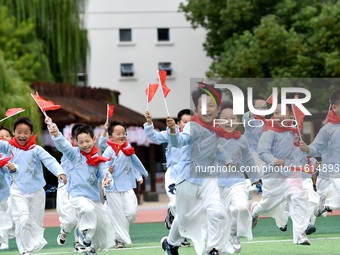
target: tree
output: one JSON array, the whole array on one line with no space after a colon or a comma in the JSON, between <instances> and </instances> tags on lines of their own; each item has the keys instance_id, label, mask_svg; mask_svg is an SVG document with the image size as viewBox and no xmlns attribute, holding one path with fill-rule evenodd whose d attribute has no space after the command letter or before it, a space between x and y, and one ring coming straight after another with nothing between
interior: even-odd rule
<instances>
[{"instance_id":1,"label":"tree","mask_svg":"<svg viewBox=\"0 0 340 255\"><path fill-rule=\"evenodd\" d=\"M201 26L207 30L207 37L204 46L207 53L213 60L207 75L209 77L289 78L299 77L304 78L312 77L317 78L340 77L340 71L340 19L340 2L336 1L306 0L277 0L273 1L257 0L224 1L225 5L221 5L221 1L205 0L189 0L184 4L180 4L180 10L184 12L193 27ZM314 107L319 110L327 109L330 90L335 87L331 80L324 89L319 84L306 82L303 86L311 91ZM258 91L263 94L270 95L271 86L257 86ZM282 86L292 86L291 80ZM245 82L242 87L243 91L249 83Z\"/></svg>"},{"instance_id":2,"label":"tree","mask_svg":"<svg viewBox=\"0 0 340 255\"><path fill-rule=\"evenodd\" d=\"M48 58L51 70L55 81L76 84L78 71L82 69L86 76L86 60L88 49L88 42L86 29L84 27L80 15L80 8L85 7L85 0L69 1L71 0L35 0L31 1L21 0L0 0L0 6L7 6L11 15L16 18L16 25L18 26L23 22L29 22L29 20L33 22L35 31L38 38L45 43L43 49Z\"/></svg>"}]
</instances>

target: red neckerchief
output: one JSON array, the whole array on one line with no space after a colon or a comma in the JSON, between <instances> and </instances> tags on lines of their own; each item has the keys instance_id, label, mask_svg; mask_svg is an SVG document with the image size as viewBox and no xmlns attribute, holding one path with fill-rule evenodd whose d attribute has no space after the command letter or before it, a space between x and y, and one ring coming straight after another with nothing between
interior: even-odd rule
<instances>
[{"instance_id":1,"label":"red neckerchief","mask_svg":"<svg viewBox=\"0 0 340 255\"><path fill-rule=\"evenodd\" d=\"M12 155L10 157L2 158L0 160L0 168L5 166L9 161L14 156L12 152ZM2 154L0 154L0 157L2 157Z\"/></svg>"},{"instance_id":2,"label":"red neckerchief","mask_svg":"<svg viewBox=\"0 0 340 255\"><path fill-rule=\"evenodd\" d=\"M241 136L241 132L236 130L234 130L233 133L231 133L227 132L224 136L224 138L230 139L232 138L239 139Z\"/></svg>"},{"instance_id":3,"label":"red neckerchief","mask_svg":"<svg viewBox=\"0 0 340 255\"><path fill-rule=\"evenodd\" d=\"M266 118L262 116L254 115L254 119L261 120L265 123L266 123L270 120L268 119L266 119Z\"/></svg>"},{"instance_id":4,"label":"red neckerchief","mask_svg":"<svg viewBox=\"0 0 340 255\"><path fill-rule=\"evenodd\" d=\"M110 140L108 140L107 143L114 151L116 155L117 156L118 156L120 149L126 156L130 156L134 154L135 152L133 147L126 148L128 145L128 143L126 142L122 144L120 144L113 142Z\"/></svg>"},{"instance_id":5,"label":"red neckerchief","mask_svg":"<svg viewBox=\"0 0 340 255\"><path fill-rule=\"evenodd\" d=\"M237 139L240 138L241 134L238 130L237 132L236 129L233 133L229 133L224 129L220 127L214 127L214 125L213 124L209 124L204 122L200 119L198 115L195 115L191 117L191 121L195 122L200 125L210 130L215 132L219 137L228 138L226 139L235 138ZM237 135L236 133L234 137L234 133L236 131ZM240 135L239 136L239 137L236 136ZM237 133L239 132L239 134Z\"/></svg>"},{"instance_id":6,"label":"red neckerchief","mask_svg":"<svg viewBox=\"0 0 340 255\"><path fill-rule=\"evenodd\" d=\"M39 134L38 132L38 134L31 136L27 143L23 146L20 145L17 141L15 137L12 138L12 139L8 141L9 143L10 144L15 147L21 149L25 151L32 149L36 146L36 138Z\"/></svg>"},{"instance_id":7,"label":"red neckerchief","mask_svg":"<svg viewBox=\"0 0 340 255\"><path fill-rule=\"evenodd\" d=\"M94 146L89 154L83 151L80 151L82 155L84 155L87 159L86 161L88 165L94 166L98 166L101 162L106 162L110 160L110 159L97 155L98 151L98 148L95 146Z\"/></svg>"},{"instance_id":8,"label":"red neckerchief","mask_svg":"<svg viewBox=\"0 0 340 255\"><path fill-rule=\"evenodd\" d=\"M328 113L327 117L327 121L333 124L339 124L340 122L340 117L336 116L335 112L332 110L331 109Z\"/></svg>"},{"instance_id":9,"label":"red neckerchief","mask_svg":"<svg viewBox=\"0 0 340 255\"><path fill-rule=\"evenodd\" d=\"M280 132L291 131L297 134L298 134L298 129L293 127L282 127L278 125L277 121L271 121L274 119L272 118L267 122L263 129L263 132L268 130L272 130L276 132Z\"/></svg>"}]
</instances>

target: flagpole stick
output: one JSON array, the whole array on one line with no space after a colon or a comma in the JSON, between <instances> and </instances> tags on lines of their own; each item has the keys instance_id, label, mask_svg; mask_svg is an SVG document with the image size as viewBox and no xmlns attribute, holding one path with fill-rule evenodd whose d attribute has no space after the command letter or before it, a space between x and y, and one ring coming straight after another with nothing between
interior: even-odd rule
<instances>
[{"instance_id":1,"label":"flagpole stick","mask_svg":"<svg viewBox=\"0 0 340 255\"><path fill-rule=\"evenodd\" d=\"M40 106L35 98L33 94L31 94L32 97L38 106L41 111L45 117L45 118L49 118L48 117L46 113Z\"/></svg>"},{"instance_id":2,"label":"flagpole stick","mask_svg":"<svg viewBox=\"0 0 340 255\"><path fill-rule=\"evenodd\" d=\"M297 122L297 127L298 133L300 140L301 141L302 141L302 137L301 132L299 126L299 124L297 120L294 108L293 106L292 109L295 121Z\"/></svg>"},{"instance_id":3,"label":"flagpole stick","mask_svg":"<svg viewBox=\"0 0 340 255\"><path fill-rule=\"evenodd\" d=\"M146 99L147 103L147 107L146 108L148 112L149 97L150 93L150 83L148 83L148 94L146 98L147 100Z\"/></svg>"},{"instance_id":4,"label":"flagpole stick","mask_svg":"<svg viewBox=\"0 0 340 255\"><path fill-rule=\"evenodd\" d=\"M24 112L26 110L21 110L23 111L20 111L12 115L6 117L0 120L0 122L1 122L11 117L20 113Z\"/></svg>"},{"instance_id":5,"label":"flagpole stick","mask_svg":"<svg viewBox=\"0 0 340 255\"><path fill-rule=\"evenodd\" d=\"M162 88L162 84L160 84L162 92L163 96L163 99L167 113L167 116L170 116L168 108L165 97L164 92ZM159 81L159 83L161 83L159 72L159 70L157 70L158 77Z\"/></svg>"},{"instance_id":6,"label":"flagpole stick","mask_svg":"<svg viewBox=\"0 0 340 255\"><path fill-rule=\"evenodd\" d=\"M109 114L109 104L107 104L107 110L106 119L106 123L108 123L108 122L109 116L108 118Z\"/></svg>"}]
</instances>

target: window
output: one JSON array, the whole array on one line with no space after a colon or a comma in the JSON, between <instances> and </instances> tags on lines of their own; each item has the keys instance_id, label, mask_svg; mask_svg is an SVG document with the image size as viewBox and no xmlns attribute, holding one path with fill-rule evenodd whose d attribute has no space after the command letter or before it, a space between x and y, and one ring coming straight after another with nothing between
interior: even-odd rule
<instances>
[{"instance_id":1,"label":"window","mask_svg":"<svg viewBox=\"0 0 340 255\"><path fill-rule=\"evenodd\" d=\"M130 77L134 75L133 64L131 63L122 63L120 66L121 72L121 76L127 77L126 76Z\"/></svg>"},{"instance_id":2,"label":"window","mask_svg":"<svg viewBox=\"0 0 340 255\"><path fill-rule=\"evenodd\" d=\"M165 70L167 72L167 76L171 76L172 72L172 70L171 63L169 62L160 62L158 65L158 69L161 70Z\"/></svg>"},{"instance_id":3,"label":"window","mask_svg":"<svg viewBox=\"0 0 340 255\"><path fill-rule=\"evenodd\" d=\"M132 33L131 29L119 29L119 38L120 42L131 42L132 40Z\"/></svg>"},{"instance_id":4,"label":"window","mask_svg":"<svg viewBox=\"0 0 340 255\"><path fill-rule=\"evenodd\" d=\"M169 30L169 28L158 28L158 41L170 41Z\"/></svg>"}]
</instances>

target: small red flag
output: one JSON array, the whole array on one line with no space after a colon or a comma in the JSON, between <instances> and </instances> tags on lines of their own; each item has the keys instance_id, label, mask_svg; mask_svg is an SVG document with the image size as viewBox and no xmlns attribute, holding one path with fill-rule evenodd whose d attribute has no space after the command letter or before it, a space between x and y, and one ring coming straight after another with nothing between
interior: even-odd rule
<instances>
[{"instance_id":1,"label":"small red flag","mask_svg":"<svg viewBox=\"0 0 340 255\"><path fill-rule=\"evenodd\" d=\"M6 117L10 117L11 116L19 113L25 111L23 108L11 108L7 110L5 114Z\"/></svg>"},{"instance_id":2,"label":"small red flag","mask_svg":"<svg viewBox=\"0 0 340 255\"><path fill-rule=\"evenodd\" d=\"M12 155L12 156L4 158L0 158L0 168L5 166L13 156L13 152ZM2 154L0 154L0 157L2 157Z\"/></svg>"},{"instance_id":3,"label":"small red flag","mask_svg":"<svg viewBox=\"0 0 340 255\"><path fill-rule=\"evenodd\" d=\"M148 97L148 103L152 100L158 88L159 84L150 84L149 82L147 89L146 87L145 92Z\"/></svg>"},{"instance_id":4,"label":"small red flag","mask_svg":"<svg viewBox=\"0 0 340 255\"><path fill-rule=\"evenodd\" d=\"M294 117L297 123L300 130L302 130L302 126L304 119L305 115L294 103L292 106ZM298 94L296 94L294 98L294 99L298 99Z\"/></svg>"},{"instance_id":5,"label":"small red flag","mask_svg":"<svg viewBox=\"0 0 340 255\"><path fill-rule=\"evenodd\" d=\"M107 119L111 118L113 116L114 110L114 105L111 105L107 104Z\"/></svg>"},{"instance_id":6,"label":"small red flag","mask_svg":"<svg viewBox=\"0 0 340 255\"><path fill-rule=\"evenodd\" d=\"M56 105L51 101L46 100L39 96L37 92L35 93L37 94L33 95L33 96L36 101L36 102L43 111L54 110L60 109L61 107L60 105Z\"/></svg>"},{"instance_id":7,"label":"small red flag","mask_svg":"<svg viewBox=\"0 0 340 255\"><path fill-rule=\"evenodd\" d=\"M167 74L165 70L157 70L159 76L160 84L161 82L161 86L163 93L163 95L165 98L170 91L170 89L171 88L167 87L166 82L166 76Z\"/></svg>"},{"instance_id":8,"label":"small red flag","mask_svg":"<svg viewBox=\"0 0 340 255\"><path fill-rule=\"evenodd\" d=\"M266 101L266 103L271 104L273 104L273 95L271 95Z\"/></svg>"}]
</instances>

